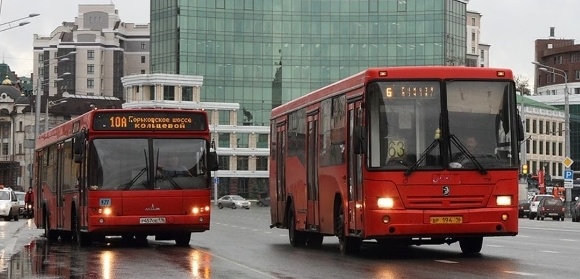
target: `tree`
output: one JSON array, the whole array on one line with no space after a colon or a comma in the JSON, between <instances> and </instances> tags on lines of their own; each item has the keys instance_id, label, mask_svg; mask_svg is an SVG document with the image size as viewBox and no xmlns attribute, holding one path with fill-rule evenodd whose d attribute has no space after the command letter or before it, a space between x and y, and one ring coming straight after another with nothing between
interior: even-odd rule
<instances>
[{"instance_id":1,"label":"tree","mask_svg":"<svg viewBox=\"0 0 580 279\"><path fill-rule=\"evenodd\" d=\"M531 95L531 91L529 88L529 82L528 78L522 75L518 75L513 79L515 79L515 83L517 91L521 92L522 95Z\"/></svg>"}]
</instances>

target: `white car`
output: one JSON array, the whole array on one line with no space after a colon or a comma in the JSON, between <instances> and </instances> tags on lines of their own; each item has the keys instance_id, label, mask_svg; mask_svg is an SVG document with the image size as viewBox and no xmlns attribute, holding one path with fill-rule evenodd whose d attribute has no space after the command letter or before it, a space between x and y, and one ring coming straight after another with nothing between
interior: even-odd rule
<instances>
[{"instance_id":1,"label":"white car","mask_svg":"<svg viewBox=\"0 0 580 279\"><path fill-rule=\"evenodd\" d=\"M533 197L530 202L530 206L529 219L531 220L538 217L538 206L543 197L553 197L553 195L549 194L538 194Z\"/></svg>"},{"instance_id":2,"label":"white car","mask_svg":"<svg viewBox=\"0 0 580 279\"><path fill-rule=\"evenodd\" d=\"M13 219L18 222L19 216L19 203L16 195L12 189L8 188L3 188L3 186L0 190L0 217L3 217L5 221L9 221Z\"/></svg>"}]
</instances>

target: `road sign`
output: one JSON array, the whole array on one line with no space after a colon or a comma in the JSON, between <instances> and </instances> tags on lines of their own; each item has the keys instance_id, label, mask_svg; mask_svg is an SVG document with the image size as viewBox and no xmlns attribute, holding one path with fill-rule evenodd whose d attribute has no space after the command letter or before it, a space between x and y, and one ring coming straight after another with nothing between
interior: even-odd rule
<instances>
[{"instance_id":1,"label":"road sign","mask_svg":"<svg viewBox=\"0 0 580 279\"><path fill-rule=\"evenodd\" d=\"M562 164L563 163L566 168L570 168L570 167L574 162L571 158L567 157L563 160Z\"/></svg>"},{"instance_id":2,"label":"road sign","mask_svg":"<svg viewBox=\"0 0 580 279\"><path fill-rule=\"evenodd\" d=\"M573 181L571 180L565 180L564 183L564 188L570 189L573 188Z\"/></svg>"},{"instance_id":3,"label":"road sign","mask_svg":"<svg viewBox=\"0 0 580 279\"><path fill-rule=\"evenodd\" d=\"M565 180L573 180L573 171L570 169L565 169L564 172L563 176Z\"/></svg>"}]
</instances>

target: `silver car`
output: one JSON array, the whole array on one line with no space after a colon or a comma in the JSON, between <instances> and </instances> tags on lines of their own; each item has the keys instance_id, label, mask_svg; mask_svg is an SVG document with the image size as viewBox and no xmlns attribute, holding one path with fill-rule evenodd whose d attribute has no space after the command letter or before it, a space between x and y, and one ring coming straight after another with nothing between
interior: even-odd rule
<instances>
[{"instance_id":1,"label":"silver car","mask_svg":"<svg viewBox=\"0 0 580 279\"><path fill-rule=\"evenodd\" d=\"M9 221L13 219L18 222L19 216L19 203L16 195L12 189L8 188L0 188L0 217L3 217L5 221Z\"/></svg>"},{"instance_id":2,"label":"silver car","mask_svg":"<svg viewBox=\"0 0 580 279\"><path fill-rule=\"evenodd\" d=\"M225 195L218 199L217 204L220 209L225 208L223 207L228 207L233 209L240 208L250 209L250 202L244 198L238 195Z\"/></svg>"}]
</instances>

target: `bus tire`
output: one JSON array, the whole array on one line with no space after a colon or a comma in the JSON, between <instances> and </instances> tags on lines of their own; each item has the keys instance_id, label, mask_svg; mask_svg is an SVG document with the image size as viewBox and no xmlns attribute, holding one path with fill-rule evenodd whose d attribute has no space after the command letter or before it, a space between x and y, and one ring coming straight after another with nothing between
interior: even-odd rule
<instances>
[{"instance_id":1,"label":"bus tire","mask_svg":"<svg viewBox=\"0 0 580 279\"><path fill-rule=\"evenodd\" d=\"M79 247L84 247L88 246L93 243L91 237L90 233L84 232L81 231L79 218L75 213L73 217L73 229L74 237Z\"/></svg>"},{"instance_id":2,"label":"bus tire","mask_svg":"<svg viewBox=\"0 0 580 279\"><path fill-rule=\"evenodd\" d=\"M51 229L50 228L50 219L47 212L45 210L44 215L44 221L45 237L50 241L54 241L58 240L58 235L56 231Z\"/></svg>"},{"instance_id":3,"label":"bus tire","mask_svg":"<svg viewBox=\"0 0 580 279\"><path fill-rule=\"evenodd\" d=\"M336 234L339 240L339 249L341 254L345 255L356 254L359 250L362 243L362 239L348 236L346 236L345 219L344 210L341 204L338 211L338 215L335 221Z\"/></svg>"},{"instance_id":4,"label":"bus tire","mask_svg":"<svg viewBox=\"0 0 580 279\"><path fill-rule=\"evenodd\" d=\"M459 240L460 247L463 254L468 255L474 255L479 254L482 248L483 241L483 237L470 237L468 238L463 238Z\"/></svg>"},{"instance_id":5,"label":"bus tire","mask_svg":"<svg viewBox=\"0 0 580 279\"><path fill-rule=\"evenodd\" d=\"M189 244L191 240L191 233L189 232L185 232L187 233L182 233L176 234L175 239L176 245L180 247L189 247Z\"/></svg>"},{"instance_id":6,"label":"bus tire","mask_svg":"<svg viewBox=\"0 0 580 279\"><path fill-rule=\"evenodd\" d=\"M306 242L304 232L296 230L296 222L293 209L292 207L288 213L288 224L289 240L290 244L294 247L301 247L305 246Z\"/></svg>"}]
</instances>

